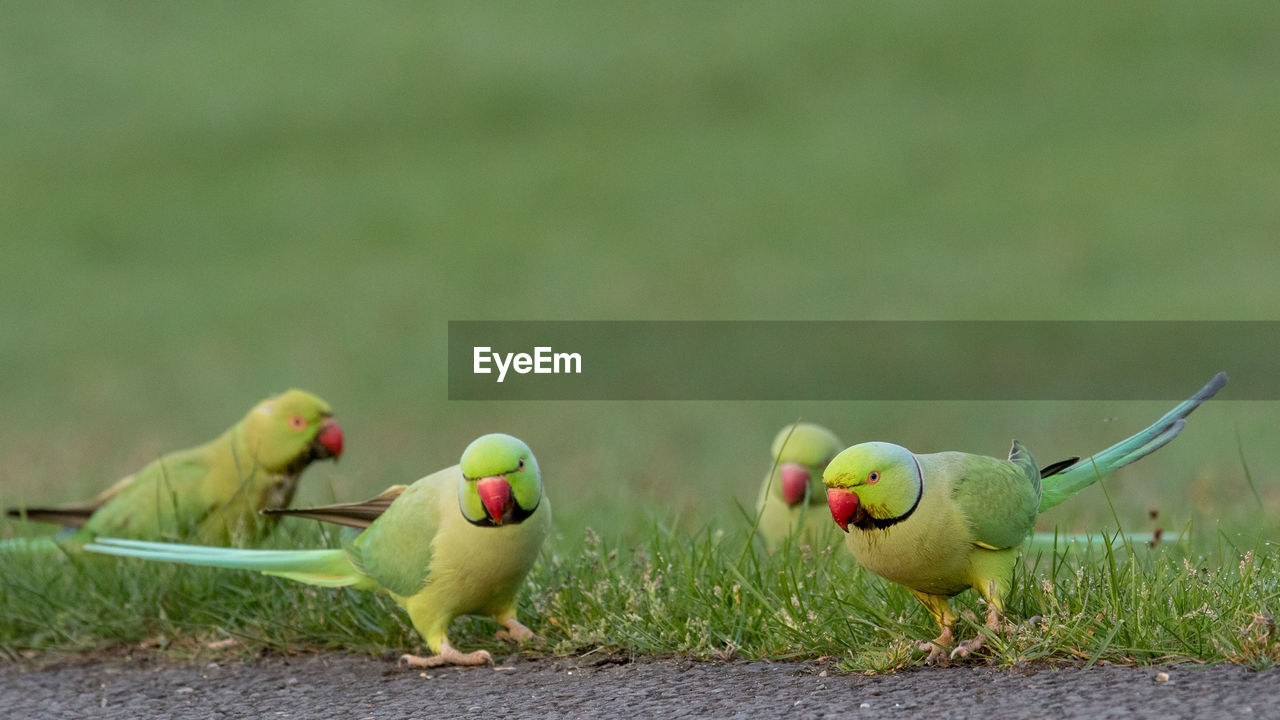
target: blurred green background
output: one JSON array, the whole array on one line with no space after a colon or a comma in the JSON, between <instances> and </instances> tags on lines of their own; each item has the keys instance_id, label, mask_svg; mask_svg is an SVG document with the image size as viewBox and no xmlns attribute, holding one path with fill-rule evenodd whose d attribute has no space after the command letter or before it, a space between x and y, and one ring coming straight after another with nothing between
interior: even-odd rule
<instances>
[{"instance_id":1,"label":"blurred green background","mask_svg":"<svg viewBox=\"0 0 1280 720\"><path fill-rule=\"evenodd\" d=\"M1280 319L1280 7L1278 3L957 3L452 3L226 2L206 4L29 2L5 4L0 51L0 504L78 500L166 451L211 439L264 395L297 385L333 403L349 438L342 464L310 469L297 503L357 497L453 463L471 437L494 430L521 435L539 455L562 532L571 538L585 525L625 534L654 510L692 528L734 521L733 501L752 504L775 430L797 416L832 426L847 440L890 439L922 452L954 448L999 455L1017 435L1045 462L1098 450L1154 420L1168 403L449 403L446 398L446 321L464 319ZM1128 529L1149 529L1153 507L1165 527L1273 533L1280 500L1277 403L1232 402L1230 385L1171 447L1117 475L1110 496ZM1096 486L1041 522L1085 531L1115 524ZM1246 482L1237 436L1265 504L1261 512Z\"/></svg>"}]
</instances>

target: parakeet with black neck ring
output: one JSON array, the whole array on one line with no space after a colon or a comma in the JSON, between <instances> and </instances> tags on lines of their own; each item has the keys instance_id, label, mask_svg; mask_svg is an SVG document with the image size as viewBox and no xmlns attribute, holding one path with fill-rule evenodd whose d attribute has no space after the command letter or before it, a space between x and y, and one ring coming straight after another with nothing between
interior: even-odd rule
<instances>
[{"instance_id":1,"label":"parakeet with black neck ring","mask_svg":"<svg viewBox=\"0 0 1280 720\"><path fill-rule=\"evenodd\" d=\"M386 592L402 607L433 654L429 656L401 655L401 661L414 666L475 665L493 662L486 649L464 654L450 644L447 631L454 618L469 614L490 615L506 628L498 634L522 642L534 636L517 618L517 597L551 527L551 512L536 459L526 444L508 434L489 434L476 439L464 450L460 464L427 476L408 486L394 486L368 502L271 512L275 515L294 515L362 529L339 549L284 551L237 550L102 538L86 549L102 553L210 566L255 570L311 584Z\"/></svg>"},{"instance_id":2,"label":"parakeet with black neck ring","mask_svg":"<svg viewBox=\"0 0 1280 720\"><path fill-rule=\"evenodd\" d=\"M1073 458L1039 469L1024 445L1015 440L1007 460L959 452L916 454L902 446L883 442L860 443L839 453L823 471L829 507L836 524L847 533L846 546L862 566L905 587L927 608L942 630L937 638L922 645L932 663L970 654L984 645L982 633L953 647L955 618L948 599L972 587L988 604L987 627L999 632L1005 597L1009 592L1019 548L1030 535L1037 516L1115 470L1163 447L1184 429L1186 416L1226 384L1226 375L1221 372L1200 390L1146 429L1083 461Z\"/></svg>"}]
</instances>

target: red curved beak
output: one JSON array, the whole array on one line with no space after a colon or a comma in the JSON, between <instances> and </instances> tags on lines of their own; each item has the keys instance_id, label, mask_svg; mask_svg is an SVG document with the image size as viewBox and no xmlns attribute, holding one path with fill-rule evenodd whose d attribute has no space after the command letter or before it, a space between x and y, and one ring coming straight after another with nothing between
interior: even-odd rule
<instances>
[{"instance_id":1,"label":"red curved beak","mask_svg":"<svg viewBox=\"0 0 1280 720\"><path fill-rule=\"evenodd\" d=\"M333 418L326 418L322 423L320 428L316 435L316 439L329 453L334 459L338 458L342 454L344 443L344 437L341 429Z\"/></svg>"},{"instance_id":2,"label":"red curved beak","mask_svg":"<svg viewBox=\"0 0 1280 720\"><path fill-rule=\"evenodd\" d=\"M794 506L804 501L807 488L811 478L810 474L806 468L796 463L784 463L779 467L779 471L783 496L789 506Z\"/></svg>"},{"instance_id":3,"label":"red curved beak","mask_svg":"<svg viewBox=\"0 0 1280 720\"><path fill-rule=\"evenodd\" d=\"M513 502L510 485L504 476L489 476L477 480L476 487L485 508L495 524L501 525L509 505Z\"/></svg>"},{"instance_id":4,"label":"red curved beak","mask_svg":"<svg viewBox=\"0 0 1280 720\"><path fill-rule=\"evenodd\" d=\"M857 494L845 488L829 488L827 492L828 502L834 521L848 534L848 526L854 517L858 509L860 500Z\"/></svg>"}]
</instances>

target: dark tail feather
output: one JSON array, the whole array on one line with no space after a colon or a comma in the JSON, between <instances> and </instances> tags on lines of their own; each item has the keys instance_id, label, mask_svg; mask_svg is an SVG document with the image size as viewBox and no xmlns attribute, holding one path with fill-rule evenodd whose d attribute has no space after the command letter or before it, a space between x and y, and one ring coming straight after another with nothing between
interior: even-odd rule
<instances>
[{"instance_id":1,"label":"dark tail feather","mask_svg":"<svg viewBox=\"0 0 1280 720\"><path fill-rule=\"evenodd\" d=\"M1077 456L1053 463L1041 469L1040 474L1042 479L1061 473L1078 462L1080 458Z\"/></svg>"},{"instance_id":2,"label":"dark tail feather","mask_svg":"<svg viewBox=\"0 0 1280 720\"><path fill-rule=\"evenodd\" d=\"M45 522L75 528L82 527L98 507L73 507L60 508L10 508L5 511L7 516L34 522Z\"/></svg>"},{"instance_id":3,"label":"dark tail feather","mask_svg":"<svg viewBox=\"0 0 1280 720\"><path fill-rule=\"evenodd\" d=\"M359 503L331 505L311 508L291 509L286 508L261 510L261 514L302 517L361 529L366 528L375 520L382 515L397 497L406 489L406 485L395 485L374 498Z\"/></svg>"}]
</instances>

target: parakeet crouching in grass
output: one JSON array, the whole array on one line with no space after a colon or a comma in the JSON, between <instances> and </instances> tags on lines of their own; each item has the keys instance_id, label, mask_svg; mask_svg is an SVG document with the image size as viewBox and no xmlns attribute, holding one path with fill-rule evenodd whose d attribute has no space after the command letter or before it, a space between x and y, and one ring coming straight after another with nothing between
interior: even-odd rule
<instances>
[{"instance_id":1,"label":"parakeet crouching in grass","mask_svg":"<svg viewBox=\"0 0 1280 720\"><path fill-rule=\"evenodd\" d=\"M76 547L99 535L141 539L183 539L218 545L258 543L276 526L277 517L258 515L259 509L289 506L301 474L313 461L340 457L345 439L328 403L313 394L294 389L261 401L225 433L207 444L167 454L117 483L87 502L57 507L9 508L7 515L79 529L58 541L67 547Z\"/></svg>"},{"instance_id":2,"label":"parakeet crouching in grass","mask_svg":"<svg viewBox=\"0 0 1280 720\"><path fill-rule=\"evenodd\" d=\"M1112 471L1159 449L1181 432L1187 415L1227 383L1226 375L1220 372L1201 390L1146 429L1082 462L1075 458L1038 469L1028 450L1015 440L1007 460L958 452L916 454L901 446L882 442L861 443L843 451L827 466L824 475L831 515L847 534L847 547L862 566L907 588L936 619L942 634L921 647L929 652L929 663L946 662L954 637L955 618L948 599L972 587L989 603L987 627L999 632L1005 597L1010 589L1019 546L1028 538L1038 514L1070 497ZM949 657L964 656L983 646L983 634L957 645Z\"/></svg>"},{"instance_id":3,"label":"parakeet crouching in grass","mask_svg":"<svg viewBox=\"0 0 1280 720\"><path fill-rule=\"evenodd\" d=\"M507 629L503 634L521 642L533 635L516 617L518 594L551 527L550 506L543 492L539 465L525 443L509 435L492 434L475 439L464 451L460 464L424 477L408 487L396 486L366 503L274 512L314 518L365 529L339 549L280 551L226 549L102 538L86 549L102 553L209 566L255 570L311 584L387 592L408 613L413 624L434 655L427 657L404 655L401 660L415 666L428 667L447 664L474 665L493 662L487 650L463 653L451 646L446 633L454 618L468 613L492 616Z\"/></svg>"},{"instance_id":4,"label":"parakeet crouching in grass","mask_svg":"<svg viewBox=\"0 0 1280 720\"><path fill-rule=\"evenodd\" d=\"M761 485L756 507L759 518L758 531L768 550L773 553L789 536L797 545L808 545L820 550L837 537L830 520L822 474L827 464L843 446L833 432L819 425L808 423L797 423L783 428L776 436L771 447L773 466Z\"/></svg>"}]
</instances>

